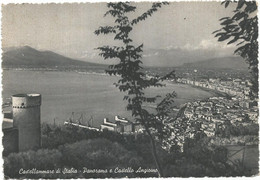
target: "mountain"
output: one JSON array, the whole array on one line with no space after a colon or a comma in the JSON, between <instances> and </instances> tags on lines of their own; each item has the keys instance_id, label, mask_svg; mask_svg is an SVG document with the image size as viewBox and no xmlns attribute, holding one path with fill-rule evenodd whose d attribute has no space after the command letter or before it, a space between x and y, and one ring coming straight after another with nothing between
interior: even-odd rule
<instances>
[{"instance_id":1,"label":"mountain","mask_svg":"<svg viewBox=\"0 0 260 180\"><path fill-rule=\"evenodd\" d=\"M149 66L158 66L162 67L162 66L166 67L173 66L180 66L186 63L191 63L210 60L210 59L224 57L234 57L233 55L234 49L228 48L222 48L220 52L214 49L186 49L175 47L177 48L161 49L144 49L143 55L143 59L144 65Z\"/></svg>"},{"instance_id":2,"label":"mountain","mask_svg":"<svg viewBox=\"0 0 260 180\"><path fill-rule=\"evenodd\" d=\"M4 68L7 67L11 67L15 68L19 67L38 68L48 68L67 67L65 68L73 67L77 67L84 68L82 67L91 68L105 68L106 66L99 64L86 62L78 60L76 60L60 55L51 51L40 51L35 49L28 46L23 46L25 47L15 48L10 48L2 50L4 51L4 52L2 56L2 65Z\"/></svg>"},{"instance_id":3,"label":"mountain","mask_svg":"<svg viewBox=\"0 0 260 180\"><path fill-rule=\"evenodd\" d=\"M239 57L222 57L220 58L214 58L207 60L190 63L186 63L181 66L182 67L189 68L206 69L225 69L242 70L247 70L248 66L243 58Z\"/></svg>"},{"instance_id":4,"label":"mountain","mask_svg":"<svg viewBox=\"0 0 260 180\"><path fill-rule=\"evenodd\" d=\"M25 47L13 48L15 47L3 49L2 64L3 68L55 68L68 69L72 68L93 70L98 69L103 70L107 68L107 65L77 60L60 55L51 51L40 51L28 46L23 46ZM150 50L146 51L143 59L144 63L144 66L159 67L162 65L169 67L177 67L204 69L234 69L247 70L248 65L245 62L241 57L228 57L212 58L210 59L205 56L197 56L185 53L180 50L173 50L169 51L163 50Z\"/></svg>"}]
</instances>

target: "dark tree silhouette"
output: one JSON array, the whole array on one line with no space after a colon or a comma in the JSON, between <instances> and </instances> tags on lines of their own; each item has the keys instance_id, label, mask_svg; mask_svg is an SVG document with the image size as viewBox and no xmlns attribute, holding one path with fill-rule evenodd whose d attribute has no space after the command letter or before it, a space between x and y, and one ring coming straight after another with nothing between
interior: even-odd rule
<instances>
[{"instance_id":1,"label":"dark tree silhouette","mask_svg":"<svg viewBox=\"0 0 260 180\"><path fill-rule=\"evenodd\" d=\"M234 53L240 55L248 63L251 76L251 84L252 82L251 91L251 97L254 98L258 97L258 40L257 42L258 34L258 24L257 9L257 5L255 1L247 1L243 0L235 1L226 0L221 3L228 7L230 3L236 3L236 9L233 11L234 13L233 17L224 17L220 19L222 28L214 32L216 37L218 37L218 41L222 41L229 40L228 44L236 43L238 47Z\"/></svg>"},{"instance_id":2,"label":"dark tree silhouette","mask_svg":"<svg viewBox=\"0 0 260 180\"><path fill-rule=\"evenodd\" d=\"M173 101L174 96L175 98L175 93L170 93L156 106L157 113L153 114L147 111L144 107L144 103L154 103L158 97L147 97L144 92L144 89L151 87L159 87L163 86L162 81L170 77L175 77L174 71L163 77L156 76L148 79L143 70L141 58L142 60L143 44L136 47L129 35L135 25L146 19L164 5L168 5L168 2L153 3L151 8L138 17L131 20L128 18L128 14L136 10L136 6L132 6L129 2L119 2L117 3L108 3L107 6L109 9L104 16L110 15L115 18L115 22L113 26L107 26L99 27L95 32L96 35L105 34L114 34L114 41L120 41L123 46L106 46L96 48L100 51L100 55L105 59L112 59L114 58L119 60L119 64L110 65L108 70L105 71L111 75L118 75L122 78L115 84L119 89L120 91L127 92L123 99L128 101L127 110L131 111L133 116L137 122L140 122L145 129L150 138L154 159L159 172L158 173L159 177L163 176L163 172L157 155L155 135L156 137L163 138L165 131L163 121L170 111L169 106Z\"/></svg>"}]
</instances>

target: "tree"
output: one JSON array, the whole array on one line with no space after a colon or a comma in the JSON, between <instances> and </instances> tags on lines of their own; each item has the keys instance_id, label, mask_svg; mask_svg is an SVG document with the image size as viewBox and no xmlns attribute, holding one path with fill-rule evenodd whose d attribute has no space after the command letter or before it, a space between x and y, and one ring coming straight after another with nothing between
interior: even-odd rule
<instances>
[{"instance_id":1,"label":"tree","mask_svg":"<svg viewBox=\"0 0 260 180\"><path fill-rule=\"evenodd\" d=\"M251 81L252 84L251 89L251 97L253 98L258 97L258 40L257 42L258 34L258 24L257 9L257 5L255 1L251 1L240 0L232 2L236 4L236 9L233 11L234 13L233 17L224 17L220 19L222 28L212 33L216 33L215 37L218 37L218 41L224 41L229 39L228 44L236 43L238 48L233 53L240 55L247 62L249 66L249 70L252 76ZM232 0L226 0L221 3L228 7Z\"/></svg>"},{"instance_id":2,"label":"tree","mask_svg":"<svg viewBox=\"0 0 260 180\"><path fill-rule=\"evenodd\" d=\"M100 51L99 55L106 59L119 59L119 64L110 65L108 70L105 71L110 75L118 75L121 77L117 83L114 84L118 87L120 91L127 92L123 99L128 101L127 110L131 111L133 116L137 122L140 122L145 129L149 137L151 142L154 159L159 172L158 175L163 176L162 168L158 159L156 149L155 132L161 139L164 135L163 120L169 113L169 106L173 101L174 96L175 98L175 93L170 93L156 106L157 114L152 114L142 106L146 103L155 103L155 102L159 96L153 97L147 97L144 92L145 89L151 87L159 87L163 86L162 81L170 77L175 77L174 71L171 72L163 77L156 76L152 78L147 78L146 74L141 70L143 69L141 60L143 49L143 44L136 47L129 35L135 25L146 19L164 5L170 4L166 2L153 3L151 8L138 17L131 20L128 18L128 14L136 10L136 6L130 5L129 2L120 2L116 3L108 3L107 6L109 9L104 16L110 15L115 19L114 26L107 26L99 27L95 32L96 35L104 34L105 35L110 34L114 35L114 40L121 42L122 46L105 46L96 48Z\"/></svg>"}]
</instances>

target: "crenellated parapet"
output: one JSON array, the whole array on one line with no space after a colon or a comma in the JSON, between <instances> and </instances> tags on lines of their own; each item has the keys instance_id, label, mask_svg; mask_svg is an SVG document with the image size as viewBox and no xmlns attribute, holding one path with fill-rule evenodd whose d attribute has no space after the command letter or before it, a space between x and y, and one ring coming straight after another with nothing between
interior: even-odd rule
<instances>
[{"instance_id":1,"label":"crenellated parapet","mask_svg":"<svg viewBox=\"0 0 260 180\"><path fill-rule=\"evenodd\" d=\"M12 96L12 104L13 108L30 108L34 107L42 105L41 104L41 95L39 94L17 94Z\"/></svg>"}]
</instances>

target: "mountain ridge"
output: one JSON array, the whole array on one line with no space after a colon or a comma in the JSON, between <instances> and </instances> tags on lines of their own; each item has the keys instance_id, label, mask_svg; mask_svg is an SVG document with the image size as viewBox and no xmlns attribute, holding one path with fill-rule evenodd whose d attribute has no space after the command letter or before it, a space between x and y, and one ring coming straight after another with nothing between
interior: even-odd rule
<instances>
[{"instance_id":1,"label":"mountain ridge","mask_svg":"<svg viewBox=\"0 0 260 180\"><path fill-rule=\"evenodd\" d=\"M189 68L208 69L228 69L247 70L248 68L248 66L244 60L240 57L222 57L220 58L212 58L205 61L206 60L200 61L198 61L194 63L184 63L181 67Z\"/></svg>"},{"instance_id":2,"label":"mountain ridge","mask_svg":"<svg viewBox=\"0 0 260 180\"><path fill-rule=\"evenodd\" d=\"M102 64L73 59L48 50L43 51L37 50L29 46L24 46L22 47L14 47L3 49L2 64L2 68L15 68L19 67L26 68L57 68L57 67L76 68L77 67L82 69L84 68L89 69L93 68L94 69L101 69L103 70L107 68L108 64ZM240 57L222 57L218 58L213 58L199 61L195 59L194 62L190 62L179 65L168 65L172 67L190 68L194 68L201 69L199 68L210 69L247 69L247 65L244 60ZM145 66L148 68L150 68L147 64ZM157 68L161 66L156 66ZM150 67L156 67L152 66Z\"/></svg>"},{"instance_id":3,"label":"mountain ridge","mask_svg":"<svg viewBox=\"0 0 260 180\"><path fill-rule=\"evenodd\" d=\"M61 55L51 51L40 51L33 48L29 46L24 46L22 47L16 48L12 48L3 52L2 57L2 65L4 68L7 67L29 67L40 68L45 67L49 68L54 67L64 67L66 66L73 67L77 66L82 67L82 66L86 67L90 66L97 67L104 67L104 65L100 64L83 61L77 60L67 57Z\"/></svg>"}]
</instances>

